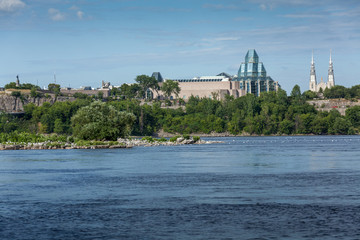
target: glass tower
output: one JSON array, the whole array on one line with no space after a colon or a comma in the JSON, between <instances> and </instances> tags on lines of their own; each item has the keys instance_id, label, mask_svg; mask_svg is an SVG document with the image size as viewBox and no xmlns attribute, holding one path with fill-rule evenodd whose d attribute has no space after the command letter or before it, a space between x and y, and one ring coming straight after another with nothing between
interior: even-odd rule
<instances>
[{"instance_id":1,"label":"glass tower","mask_svg":"<svg viewBox=\"0 0 360 240\"><path fill-rule=\"evenodd\" d=\"M256 49L249 49L245 57L245 62L241 63L238 73L238 77L235 80L240 82L240 89L244 89L246 93L251 93L257 96L262 92L276 91L279 86L277 82L274 81L271 77L267 75L265 68L262 62L259 62L259 57L255 50Z\"/></svg>"}]
</instances>

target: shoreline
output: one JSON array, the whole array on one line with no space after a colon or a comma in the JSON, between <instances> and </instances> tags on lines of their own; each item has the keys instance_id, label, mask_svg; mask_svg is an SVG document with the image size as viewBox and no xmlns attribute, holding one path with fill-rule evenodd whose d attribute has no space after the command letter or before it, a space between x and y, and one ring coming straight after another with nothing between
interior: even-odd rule
<instances>
[{"instance_id":1,"label":"shoreline","mask_svg":"<svg viewBox=\"0 0 360 240\"><path fill-rule=\"evenodd\" d=\"M244 133L236 135L226 132L222 133L218 133L214 132L209 134L199 133L195 133L187 134L192 137L194 136L205 137L261 137L280 136L288 137L291 136L338 136L340 135L326 134L319 135L313 134L290 134L292 135L284 134L272 134L268 135L260 134L254 134ZM169 138L182 135L183 134L177 134L162 132L160 132L155 134L154 133L153 137L160 137ZM356 135L360 135L358 134L353 134Z\"/></svg>"},{"instance_id":2,"label":"shoreline","mask_svg":"<svg viewBox=\"0 0 360 240\"><path fill-rule=\"evenodd\" d=\"M0 143L0 151L15 150L57 150L61 149L65 150L78 149L113 149L124 148L143 147L166 146L172 146L196 144L209 144L224 143L224 141L205 140L201 139L196 141L193 137L210 137L214 138L233 137L272 137L277 136L281 137L304 136L341 136L339 135L321 135L309 134L279 135L274 134L270 135L263 135L247 134L235 135L227 133L196 134L189 134L190 138L186 139L183 137L176 134L165 134L161 134L162 138L172 138L178 135L178 138L174 141L166 140L168 141L162 141L162 140L150 137L152 139L144 139L138 136L133 136L127 139L119 139L116 141L89 141L84 145L77 145L76 143L52 141L30 143L32 142L24 143L15 143L11 142L7 143ZM357 136L360 134L356 134L353 136ZM158 137L160 135L154 135Z\"/></svg>"},{"instance_id":3,"label":"shoreline","mask_svg":"<svg viewBox=\"0 0 360 240\"><path fill-rule=\"evenodd\" d=\"M165 146L176 146L181 145L200 144L204 144L225 143L222 141L207 141L200 139L196 141L191 137L188 140L182 137L178 137L175 141L160 141L157 139L152 139L152 141L135 138L133 139L117 139L116 143L108 141L103 141L101 145L95 144L78 145L74 143L64 142L50 142L28 143L16 143L0 144L0 151L15 150L57 150L62 149L66 150L77 149L112 149L125 148L142 147Z\"/></svg>"}]
</instances>

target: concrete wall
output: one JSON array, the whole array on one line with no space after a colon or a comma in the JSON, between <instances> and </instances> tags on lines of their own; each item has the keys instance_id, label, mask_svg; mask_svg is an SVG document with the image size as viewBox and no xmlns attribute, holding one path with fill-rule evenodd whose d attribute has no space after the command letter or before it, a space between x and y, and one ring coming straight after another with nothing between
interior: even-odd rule
<instances>
[{"instance_id":1,"label":"concrete wall","mask_svg":"<svg viewBox=\"0 0 360 240\"><path fill-rule=\"evenodd\" d=\"M245 95L245 91L239 89L239 82L231 81L221 81L219 82L179 82L179 86L181 90L179 94L179 98L183 98L186 102L191 96L202 98L212 98L214 93L218 94L219 99L224 99L226 95L230 95L236 98ZM164 95L160 90L158 95L155 91L153 92L155 100L159 95L161 100L164 98ZM173 98L176 98L176 95L172 95ZM163 83L159 83L160 87Z\"/></svg>"}]
</instances>

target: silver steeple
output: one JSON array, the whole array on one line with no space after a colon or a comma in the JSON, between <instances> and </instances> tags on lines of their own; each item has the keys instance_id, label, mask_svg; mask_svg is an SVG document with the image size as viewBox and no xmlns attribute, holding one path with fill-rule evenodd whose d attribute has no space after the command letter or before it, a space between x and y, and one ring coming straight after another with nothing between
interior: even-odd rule
<instances>
[{"instance_id":1,"label":"silver steeple","mask_svg":"<svg viewBox=\"0 0 360 240\"><path fill-rule=\"evenodd\" d=\"M328 87L331 87L335 85L334 76L333 66L332 57L332 51L330 48L330 56L329 63L328 78Z\"/></svg>"},{"instance_id":2,"label":"silver steeple","mask_svg":"<svg viewBox=\"0 0 360 240\"><path fill-rule=\"evenodd\" d=\"M316 86L317 86L316 77L315 67L314 58L314 54L312 50L312 57L311 64L310 77L309 88L310 90L315 92L317 91Z\"/></svg>"}]
</instances>

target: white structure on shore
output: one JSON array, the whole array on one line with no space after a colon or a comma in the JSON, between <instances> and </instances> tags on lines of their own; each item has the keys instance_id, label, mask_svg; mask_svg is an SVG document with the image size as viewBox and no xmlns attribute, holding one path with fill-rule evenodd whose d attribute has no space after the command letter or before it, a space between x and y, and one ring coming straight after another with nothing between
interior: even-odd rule
<instances>
[{"instance_id":1,"label":"white structure on shore","mask_svg":"<svg viewBox=\"0 0 360 240\"><path fill-rule=\"evenodd\" d=\"M324 82L322 78L320 83L317 83L316 76L315 66L314 59L314 55L312 54L311 68L310 73L309 90L314 91L312 92L317 92L325 90L326 88L330 88L334 86L335 84L334 74L333 67L332 57L331 50L330 51L330 56L328 73L328 77L327 82Z\"/></svg>"}]
</instances>

